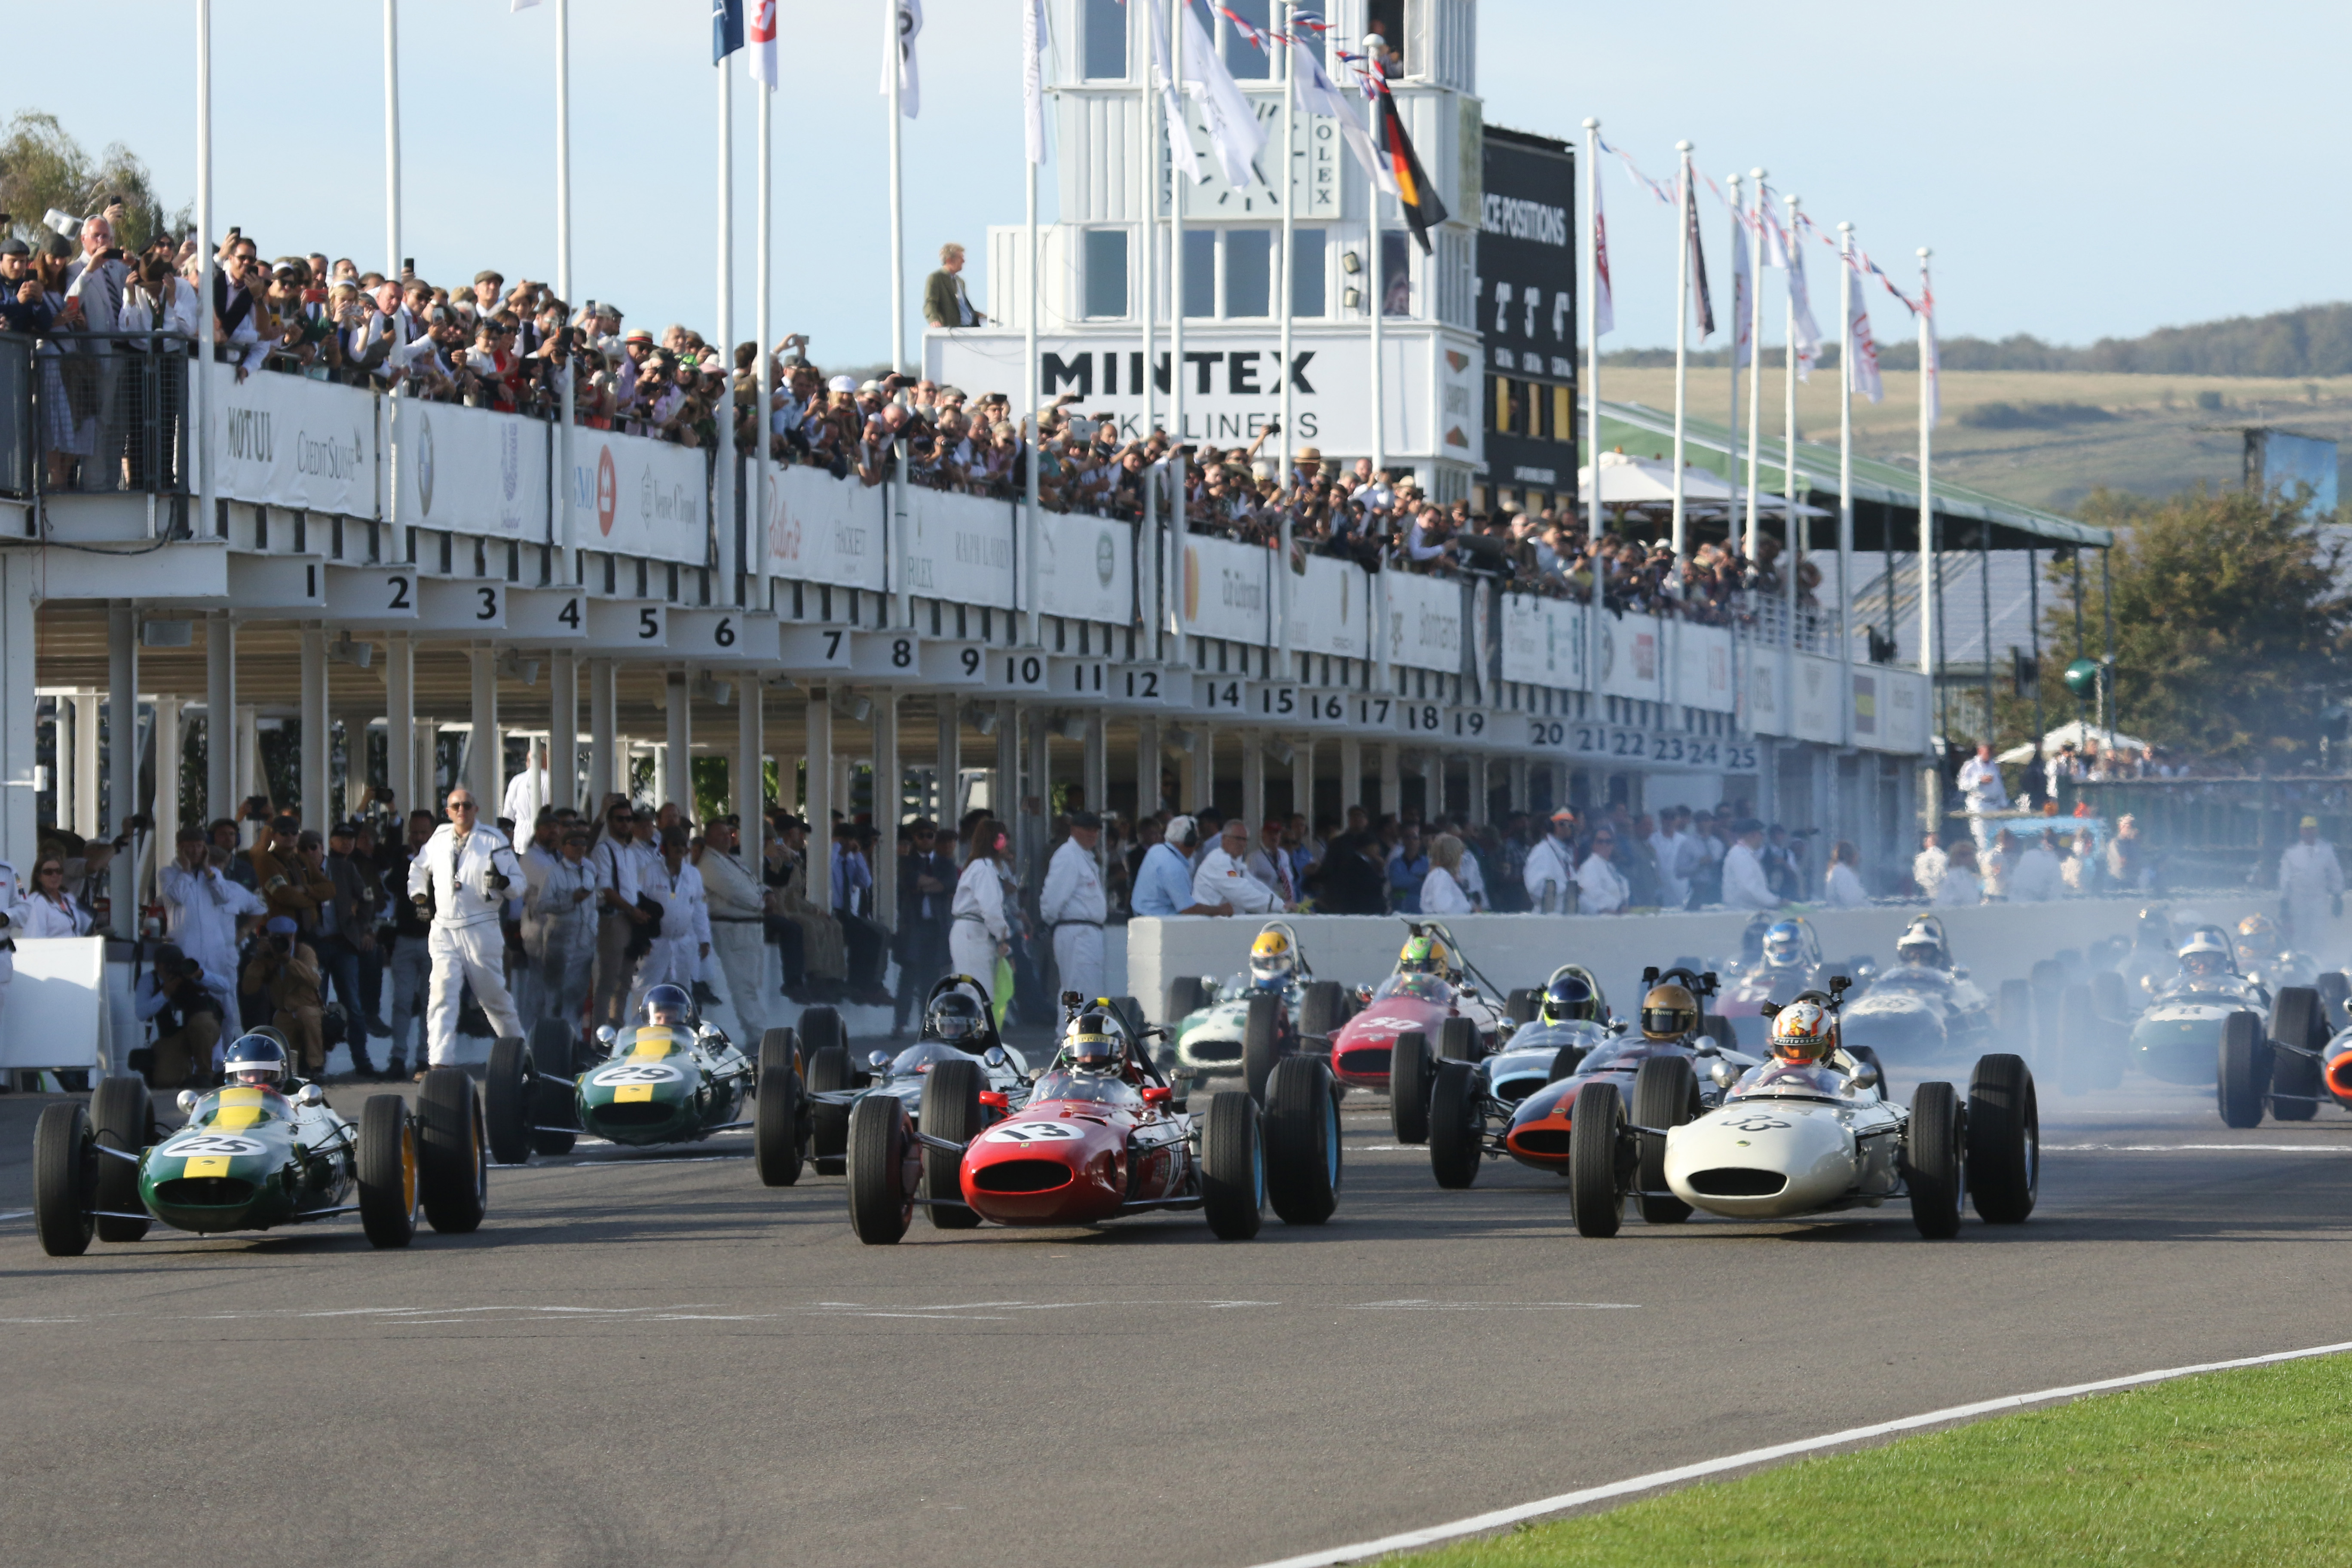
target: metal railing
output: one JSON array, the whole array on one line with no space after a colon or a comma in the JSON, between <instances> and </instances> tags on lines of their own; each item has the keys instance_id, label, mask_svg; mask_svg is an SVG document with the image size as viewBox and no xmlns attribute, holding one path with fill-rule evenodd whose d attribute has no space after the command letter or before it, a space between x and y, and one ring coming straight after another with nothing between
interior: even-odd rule
<instances>
[{"instance_id":1,"label":"metal railing","mask_svg":"<svg viewBox=\"0 0 2352 1568\"><path fill-rule=\"evenodd\" d=\"M2164 858L2166 879L2174 887L2238 887L2266 883L2275 875L2278 856L2295 838L2303 816L2315 816L2323 837L2341 844L2352 831L2352 775L2278 778L2058 781L2059 816L2042 821L2067 831L2078 802L2110 826L2132 816L2148 852Z\"/></svg>"},{"instance_id":2,"label":"metal railing","mask_svg":"<svg viewBox=\"0 0 2352 1568\"><path fill-rule=\"evenodd\" d=\"M190 490L188 393L192 340L179 335L72 332L48 335L29 345L29 433L38 461L30 487L50 493L186 495ZM7 368L0 364L0 397L5 397Z\"/></svg>"},{"instance_id":3,"label":"metal railing","mask_svg":"<svg viewBox=\"0 0 2352 1568\"><path fill-rule=\"evenodd\" d=\"M34 492L36 469L36 419L34 403L34 341L27 336L0 332L0 496L26 499Z\"/></svg>"}]
</instances>

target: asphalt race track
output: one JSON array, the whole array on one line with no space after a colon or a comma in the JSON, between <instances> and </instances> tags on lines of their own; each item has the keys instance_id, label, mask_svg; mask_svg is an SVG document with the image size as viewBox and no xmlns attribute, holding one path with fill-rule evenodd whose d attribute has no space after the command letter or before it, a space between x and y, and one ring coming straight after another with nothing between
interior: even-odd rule
<instances>
[{"instance_id":1,"label":"asphalt race track","mask_svg":"<svg viewBox=\"0 0 2352 1568\"><path fill-rule=\"evenodd\" d=\"M1471 1192L1439 1192L1421 1152L1395 1150L1377 1101L1349 1100L1347 1186L1330 1226L1220 1245L1195 1215L1154 1216L1091 1232L914 1232L896 1249L852 1240L839 1177L772 1192L755 1184L742 1135L723 1135L696 1158L626 1155L595 1145L548 1165L493 1171L490 1218L479 1234L374 1253L352 1222L271 1237L201 1241L171 1233L59 1261L40 1254L27 1216L34 1097L0 1098L0 1453L8 1561L18 1565L116 1561L391 1563L1243 1564L1367 1539L1690 1461L2009 1393L2340 1340L2351 1277L2352 1116L2233 1133L2219 1125L2210 1093L2132 1082L2119 1097L2045 1100L2043 1204L2024 1228L1923 1243L1899 1206L1840 1224L1628 1226L1613 1242L1575 1237L1559 1179L1489 1163Z\"/></svg>"}]
</instances>

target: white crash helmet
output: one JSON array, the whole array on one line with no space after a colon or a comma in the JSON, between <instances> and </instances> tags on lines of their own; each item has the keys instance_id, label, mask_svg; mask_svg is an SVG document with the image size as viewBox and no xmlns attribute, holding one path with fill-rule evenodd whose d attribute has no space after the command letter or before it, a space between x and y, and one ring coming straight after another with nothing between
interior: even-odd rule
<instances>
[{"instance_id":1,"label":"white crash helmet","mask_svg":"<svg viewBox=\"0 0 2352 1568\"><path fill-rule=\"evenodd\" d=\"M2192 973L2210 974L2221 973L2228 968L2231 957L2231 948L2223 935L2209 928L2202 928L2194 932L2177 955L2182 969Z\"/></svg>"}]
</instances>

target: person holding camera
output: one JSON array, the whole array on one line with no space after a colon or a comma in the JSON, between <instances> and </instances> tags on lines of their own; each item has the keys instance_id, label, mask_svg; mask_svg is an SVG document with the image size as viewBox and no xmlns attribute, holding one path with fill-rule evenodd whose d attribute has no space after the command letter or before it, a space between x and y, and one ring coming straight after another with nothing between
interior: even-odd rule
<instances>
[{"instance_id":1,"label":"person holding camera","mask_svg":"<svg viewBox=\"0 0 2352 1568\"><path fill-rule=\"evenodd\" d=\"M201 967L216 992L228 1000L222 1025L234 1035L237 1024L234 983L237 969L238 922L242 917L266 915L266 907L251 889L234 880L214 862L205 830L191 823L178 830L175 860L162 868L158 880L166 912L165 937L188 959Z\"/></svg>"},{"instance_id":2,"label":"person holding camera","mask_svg":"<svg viewBox=\"0 0 2352 1568\"><path fill-rule=\"evenodd\" d=\"M709 955L709 934L705 910L706 890L698 868L688 860L689 836L684 826L673 825L660 828L658 856L650 870L640 872L640 891L659 906L660 924L637 968L624 1014L631 1019L639 1016L646 994L656 986L667 983L691 991L702 959Z\"/></svg>"},{"instance_id":3,"label":"person holding camera","mask_svg":"<svg viewBox=\"0 0 2352 1568\"><path fill-rule=\"evenodd\" d=\"M322 1034L323 1012L320 969L314 949L299 940L296 921L289 915L269 918L247 965L243 982L246 993L266 996L275 1008L273 1021L299 1059L302 1077L316 1079L324 1073L326 1055Z\"/></svg>"},{"instance_id":4,"label":"person holding camera","mask_svg":"<svg viewBox=\"0 0 2352 1568\"><path fill-rule=\"evenodd\" d=\"M133 998L137 1017L155 1024L156 1037L146 1052L145 1074L154 1088L174 1090L194 1079L207 1078L231 1003L200 963L173 942L161 943L147 972L141 975ZM139 1052L133 1052L131 1066L140 1067Z\"/></svg>"},{"instance_id":5,"label":"person holding camera","mask_svg":"<svg viewBox=\"0 0 2352 1568\"><path fill-rule=\"evenodd\" d=\"M498 1037L518 1037L525 1033L505 982L501 914L513 889L524 883L524 872L508 839L495 828L479 825L478 800L462 784L446 797L447 822L438 826L411 864L407 889L412 904L432 910L427 944L431 965L426 1037L430 1065L451 1065L462 992L469 984Z\"/></svg>"}]
</instances>

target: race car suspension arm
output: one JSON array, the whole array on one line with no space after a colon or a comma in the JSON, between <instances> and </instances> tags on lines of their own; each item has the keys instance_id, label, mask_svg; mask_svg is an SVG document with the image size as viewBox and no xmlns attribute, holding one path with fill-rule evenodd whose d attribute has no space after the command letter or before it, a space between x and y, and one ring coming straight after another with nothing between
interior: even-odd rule
<instances>
[{"instance_id":1,"label":"race car suspension arm","mask_svg":"<svg viewBox=\"0 0 2352 1568\"><path fill-rule=\"evenodd\" d=\"M926 1147L944 1152L962 1153L969 1148L966 1143L942 1138L918 1131L915 1134L918 1141Z\"/></svg>"},{"instance_id":2,"label":"race car suspension arm","mask_svg":"<svg viewBox=\"0 0 2352 1568\"><path fill-rule=\"evenodd\" d=\"M139 1163L142 1158L141 1154L113 1148L103 1143L93 1144L99 1152L135 1164ZM126 1217L118 1215L110 1217Z\"/></svg>"},{"instance_id":3,"label":"race car suspension arm","mask_svg":"<svg viewBox=\"0 0 2352 1568\"><path fill-rule=\"evenodd\" d=\"M754 1124L747 1120L716 1125L705 1131L709 1132L715 1132L732 1130L739 1130L751 1127Z\"/></svg>"},{"instance_id":4,"label":"race car suspension arm","mask_svg":"<svg viewBox=\"0 0 2352 1568\"><path fill-rule=\"evenodd\" d=\"M108 1217L152 1223L154 1216L143 1212L135 1213L93 1209L88 1212L95 1217Z\"/></svg>"}]
</instances>

